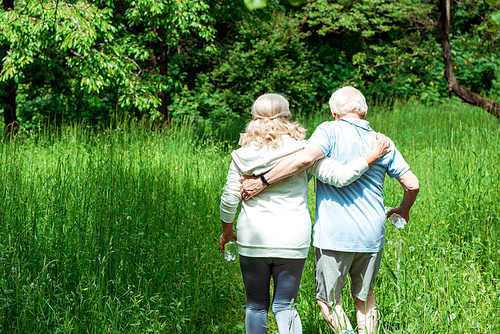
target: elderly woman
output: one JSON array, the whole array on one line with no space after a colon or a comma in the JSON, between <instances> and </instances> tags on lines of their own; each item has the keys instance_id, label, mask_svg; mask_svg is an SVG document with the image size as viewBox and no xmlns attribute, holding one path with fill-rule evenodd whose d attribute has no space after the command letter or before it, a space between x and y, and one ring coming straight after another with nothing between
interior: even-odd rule
<instances>
[{"instance_id":1,"label":"elderly woman","mask_svg":"<svg viewBox=\"0 0 500 334\"><path fill-rule=\"evenodd\" d=\"M293 303L297 298L302 272L310 244L311 223L307 201L308 187L308 173L327 183L342 187L354 181L366 171L368 167L386 153L387 142L384 135L376 136L373 141L372 150L364 156L345 165L341 165L333 159L326 158L318 161L306 171L301 172L268 186L255 197L242 203L236 229L238 238L232 228L237 209L241 201L240 188L240 178L244 175L255 175L261 177L263 182L267 184L263 174L272 168L284 157L302 150L305 145L305 130L300 124L290 121L289 102L280 94L266 94L259 97L252 106L252 120L247 125L245 133L241 135L239 143L242 147L231 153L233 160L229 168L227 179L221 199L220 209L223 233L220 237L220 249L223 253L225 244L232 239L237 239L240 265L246 292L246 333L267 333L267 314L270 304L270 278L274 283L274 295L272 301L272 308L280 333L303 333L300 318Z\"/></svg>"}]
</instances>

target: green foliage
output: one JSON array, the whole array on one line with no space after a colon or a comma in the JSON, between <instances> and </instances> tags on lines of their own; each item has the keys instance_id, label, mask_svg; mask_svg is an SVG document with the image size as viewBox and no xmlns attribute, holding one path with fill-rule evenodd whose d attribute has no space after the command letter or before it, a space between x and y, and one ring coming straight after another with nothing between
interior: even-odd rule
<instances>
[{"instance_id":1,"label":"green foliage","mask_svg":"<svg viewBox=\"0 0 500 334\"><path fill-rule=\"evenodd\" d=\"M0 73L0 80L5 81L13 77L18 83L26 79L25 70L36 61L41 65L50 66L57 62L66 61L68 66L85 65L90 67L81 66L84 72L81 81L81 85L90 91L98 91L107 83L102 71L91 71L101 57L93 58L100 50L95 48L99 39L111 38L115 28L108 23L112 12L108 9L101 10L93 6L82 3L58 6L58 3L50 2L38 2L34 3L18 1L14 10L0 12L0 30L3 42L9 46L9 51L3 61L3 67ZM70 58L64 59L65 52L72 54ZM104 68L110 71L110 77L113 73L113 68ZM82 62L87 58L87 63ZM59 57L55 61L54 56ZM79 64L78 59L82 60Z\"/></svg>"},{"instance_id":2,"label":"green foliage","mask_svg":"<svg viewBox=\"0 0 500 334\"><path fill-rule=\"evenodd\" d=\"M228 124L242 116L247 117L253 102L260 95L269 92L278 92L288 97L291 103L292 112L303 111L307 113L312 111L316 97L313 87L314 70L317 64L303 40L303 34L297 30L298 20L283 13L272 12L264 18L253 16L237 23L237 31L230 44L220 47L217 51L215 60L204 58L201 62L210 64L209 71L197 74L193 87L185 87L181 93L177 94L170 108L176 117L187 115L198 117L210 116L210 121L212 128Z\"/></svg>"},{"instance_id":3,"label":"green foliage","mask_svg":"<svg viewBox=\"0 0 500 334\"><path fill-rule=\"evenodd\" d=\"M428 52L420 57L411 59L406 65L398 70L387 67L386 71L378 70L378 74L366 89L368 93L378 100L382 100L388 96L388 91L392 91L393 95L405 98L416 98L425 103L432 104L437 102L444 98L447 91L447 82L443 80L444 66L441 53L441 47L435 40L421 44ZM476 36L467 34L454 36L451 40L452 54L454 62L454 70L458 80L462 85L471 91L482 94L494 94L500 87L497 79L500 67L500 61L496 54L490 50L488 45L482 45L481 40Z\"/></svg>"},{"instance_id":4,"label":"green foliage","mask_svg":"<svg viewBox=\"0 0 500 334\"><path fill-rule=\"evenodd\" d=\"M244 2L248 9L253 10L263 8L267 6L267 1L265 0L244 0Z\"/></svg>"},{"instance_id":5,"label":"green foliage","mask_svg":"<svg viewBox=\"0 0 500 334\"><path fill-rule=\"evenodd\" d=\"M244 0L244 3L247 8L252 11L252 10L259 9L266 7L268 5L267 0ZM308 2L307 0L288 0L288 3L293 6L298 6Z\"/></svg>"},{"instance_id":6,"label":"green foliage","mask_svg":"<svg viewBox=\"0 0 500 334\"><path fill-rule=\"evenodd\" d=\"M9 52L3 60L3 67L0 73L0 80L15 79L21 86L21 116L26 115L27 126L36 124L37 118L46 123L46 115L51 112L54 118L63 117L65 110L70 112L73 119L82 119L88 112L79 110L79 107L93 107L100 111L99 116L89 118L95 120L107 116L116 103L116 99L110 103L113 107L103 111L96 105L78 102L92 100L94 95L102 99L107 96L110 88L119 87L115 95L127 95L132 89L136 97L136 105L148 109L157 104L153 96L144 92L144 82L137 82L135 61L127 57L121 50L122 46L115 44L117 29L111 23L112 12L110 8L101 9L92 4L82 3L66 4L60 5L56 2L21 2L16 2L15 10L1 12L0 29L4 41L9 47ZM148 54L129 46L129 51L139 58L145 59ZM34 108L23 104L23 92L34 93L25 97ZM41 102L41 106L36 106L36 95ZM49 110L44 106L47 101L50 105Z\"/></svg>"},{"instance_id":7,"label":"green foliage","mask_svg":"<svg viewBox=\"0 0 500 334\"><path fill-rule=\"evenodd\" d=\"M485 0L486 3L492 6L492 8L496 8L497 10L493 11L491 11L489 19L480 27L480 29L484 29L489 32L495 32L500 31L500 10L497 9L500 4L500 1L496 0Z\"/></svg>"},{"instance_id":8,"label":"green foliage","mask_svg":"<svg viewBox=\"0 0 500 334\"><path fill-rule=\"evenodd\" d=\"M356 68L356 74L359 78L374 75L377 67L390 64L400 65L412 57L417 56L415 49L421 41L430 25L429 16L432 6L428 4L413 0L398 1L380 0L367 0L345 1L338 2L325 0L312 1L306 10L309 17L307 24L315 28L320 35L345 33L353 36L353 41L365 47L352 56L352 60Z\"/></svg>"},{"instance_id":9,"label":"green foliage","mask_svg":"<svg viewBox=\"0 0 500 334\"><path fill-rule=\"evenodd\" d=\"M134 111L139 114L152 114L161 103L158 92L174 90L179 85L175 74L171 76L166 70L150 64L151 60L159 57L154 55L168 50L158 51L163 47L177 49L181 43L183 37L195 32L204 40L210 40L214 32L210 17L206 12L209 6L203 1L146 1L119 3L113 12L114 2L108 4L77 2L69 4L46 0L41 2L31 2L17 1L14 10L0 11L0 42L8 47L8 52L3 58L0 81L14 80L27 89L21 89L21 94L25 91L33 92L40 100L57 99L63 93L66 104L55 101L50 102L59 107L51 112L61 117L69 111L72 119L108 119L117 108ZM33 109L21 103L21 114L25 114L28 127L36 123L36 119L46 122L45 112L30 115L30 111L45 109L43 104ZM96 110L98 115L93 112L81 111L82 106ZM168 61L163 54L162 66L167 67ZM205 49L209 51L214 47L207 45ZM144 20L144 13L148 13L148 19ZM20 101L28 101L31 96ZM120 11L126 8L122 16Z\"/></svg>"}]
</instances>

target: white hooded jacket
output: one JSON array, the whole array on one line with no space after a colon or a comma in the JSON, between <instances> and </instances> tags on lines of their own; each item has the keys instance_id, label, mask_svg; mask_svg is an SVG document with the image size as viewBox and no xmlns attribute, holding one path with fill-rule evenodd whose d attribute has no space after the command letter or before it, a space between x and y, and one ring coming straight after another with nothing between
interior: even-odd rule
<instances>
[{"instance_id":1,"label":"white hooded jacket","mask_svg":"<svg viewBox=\"0 0 500 334\"><path fill-rule=\"evenodd\" d=\"M240 186L239 178L243 175L258 175L271 169L283 158L304 148L307 142L295 140L288 136L283 136L283 141L279 147L273 148L266 146L259 147L255 145L243 147L231 153L233 160L230 166L220 205L220 214L222 222L233 223L238 206L242 202L241 209L236 226L237 241L239 253L244 256L251 257L300 258L307 258L311 235L311 221L307 202L308 186L308 173L327 183L340 187L350 184L368 170L368 164L362 157L343 166L335 160L330 158L321 159L308 169L274 183L267 187L255 197L247 201L241 201Z\"/></svg>"}]
</instances>

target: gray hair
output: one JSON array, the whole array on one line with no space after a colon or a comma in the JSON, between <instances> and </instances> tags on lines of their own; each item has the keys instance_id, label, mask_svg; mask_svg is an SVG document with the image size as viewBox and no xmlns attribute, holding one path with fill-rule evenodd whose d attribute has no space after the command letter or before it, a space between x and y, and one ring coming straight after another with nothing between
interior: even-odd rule
<instances>
[{"instance_id":1,"label":"gray hair","mask_svg":"<svg viewBox=\"0 0 500 334\"><path fill-rule=\"evenodd\" d=\"M247 124L245 133L241 134L239 144L242 146L248 146L252 144L260 147L264 146L277 147L282 143L282 138L285 134L296 140L300 140L304 139L306 130L298 123L290 121L291 113L289 109L289 102L281 94L269 93L261 96L255 101L252 107L252 120Z\"/></svg>"},{"instance_id":2,"label":"gray hair","mask_svg":"<svg viewBox=\"0 0 500 334\"><path fill-rule=\"evenodd\" d=\"M253 119L267 119L272 120L281 117L290 117L291 115L289 108L289 102L282 95L274 93L268 93L259 97L254 103L252 107L252 115Z\"/></svg>"},{"instance_id":3,"label":"gray hair","mask_svg":"<svg viewBox=\"0 0 500 334\"><path fill-rule=\"evenodd\" d=\"M368 109L365 98L361 92L355 88L351 86L345 86L335 91L330 98L329 103L331 110L341 117L349 113L354 112L363 118L366 114Z\"/></svg>"}]
</instances>

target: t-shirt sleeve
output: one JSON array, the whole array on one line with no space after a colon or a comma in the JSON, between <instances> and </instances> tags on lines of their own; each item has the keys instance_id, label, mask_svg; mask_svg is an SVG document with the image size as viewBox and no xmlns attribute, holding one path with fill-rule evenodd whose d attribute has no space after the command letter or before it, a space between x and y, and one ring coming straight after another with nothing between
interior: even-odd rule
<instances>
[{"instance_id":1,"label":"t-shirt sleeve","mask_svg":"<svg viewBox=\"0 0 500 334\"><path fill-rule=\"evenodd\" d=\"M387 169L387 174L392 178L396 178L402 176L407 171L411 168L404 159L403 157L392 141L390 141L390 146L392 150L388 155L390 156L390 160Z\"/></svg>"},{"instance_id":2,"label":"t-shirt sleeve","mask_svg":"<svg viewBox=\"0 0 500 334\"><path fill-rule=\"evenodd\" d=\"M331 140L331 132L329 122L325 122L318 126L308 141L309 144L314 144L321 149L325 156L329 156L329 154L332 150L333 140Z\"/></svg>"}]
</instances>

